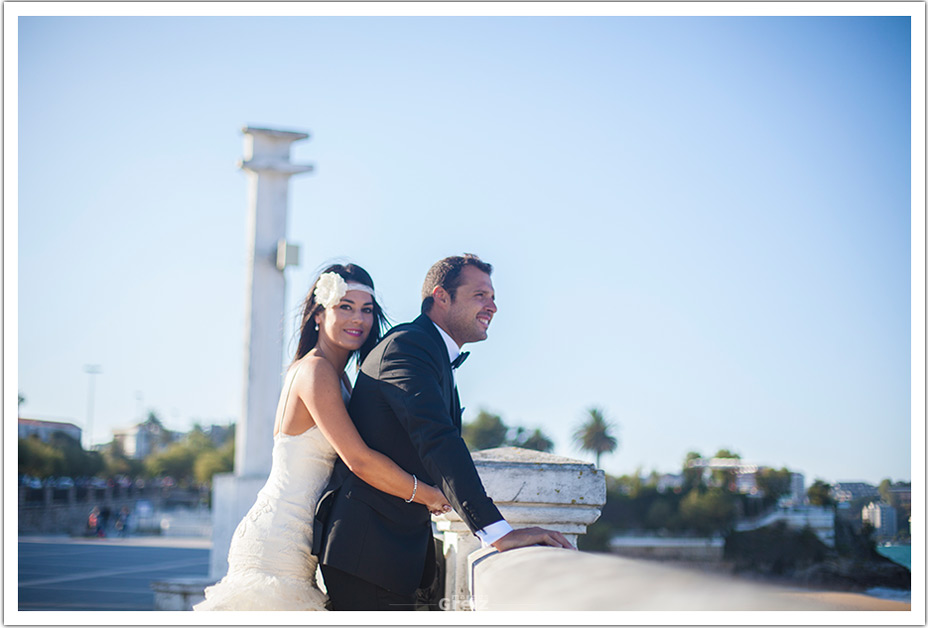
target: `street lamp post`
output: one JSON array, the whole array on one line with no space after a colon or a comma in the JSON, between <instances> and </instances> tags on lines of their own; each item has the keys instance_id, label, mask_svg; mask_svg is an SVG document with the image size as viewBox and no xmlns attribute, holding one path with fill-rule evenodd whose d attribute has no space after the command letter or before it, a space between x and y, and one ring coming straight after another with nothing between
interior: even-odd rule
<instances>
[{"instance_id":1,"label":"street lamp post","mask_svg":"<svg viewBox=\"0 0 928 628\"><path fill-rule=\"evenodd\" d=\"M94 376L102 372L100 365L84 365L84 371L89 375L88 386L88 408L87 431L87 451L92 450L93 442L93 420L94 398Z\"/></svg>"}]
</instances>

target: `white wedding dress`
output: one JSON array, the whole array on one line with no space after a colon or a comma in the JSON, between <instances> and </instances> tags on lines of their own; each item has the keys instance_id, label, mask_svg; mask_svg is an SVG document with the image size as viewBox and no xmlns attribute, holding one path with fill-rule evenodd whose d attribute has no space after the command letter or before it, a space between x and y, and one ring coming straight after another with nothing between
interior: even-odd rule
<instances>
[{"instance_id":1,"label":"white wedding dress","mask_svg":"<svg viewBox=\"0 0 928 628\"><path fill-rule=\"evenodd\" d=\"M229 571L221 581L205 590L206 601L194 606L194 611L233 610L326 610L327 597L316 585L317 558L311 554L314 513L317 501L328 482L337 454L318 428L313 427L298 435L277 434L274 438L271 472L255 503L235 529L228 556ZM347 399L348 391L342 384L343 397Z\"/></svg>"}]
</instances>

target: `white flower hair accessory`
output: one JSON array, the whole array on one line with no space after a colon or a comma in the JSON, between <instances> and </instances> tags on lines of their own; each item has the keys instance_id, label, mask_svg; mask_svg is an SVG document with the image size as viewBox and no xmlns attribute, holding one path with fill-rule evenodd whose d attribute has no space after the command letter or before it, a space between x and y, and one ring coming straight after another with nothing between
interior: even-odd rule
<instances>
[{"instance_id":1,"label":"white flower hair accessory","mask_svg":"<svg viewBox=\"0 0 928 628\"><path fill-rule=\"evenodd\" d=\"M329 272L321 275L318 280L314 292L315 301L327 309L339 303L348 291L357 290L365 292L374 296L374 290L369 286L355 282L346 282L342 276L335 272Z\"/></svg>"}]
</instances>

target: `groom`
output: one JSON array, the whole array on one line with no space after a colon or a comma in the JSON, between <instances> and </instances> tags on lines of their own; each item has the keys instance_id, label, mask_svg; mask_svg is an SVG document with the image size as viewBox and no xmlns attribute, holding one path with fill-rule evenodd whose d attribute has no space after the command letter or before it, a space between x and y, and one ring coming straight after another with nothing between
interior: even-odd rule
<instances>
[{"instance_id":1,"label":"groom","mask_svg":"<svg viewBox=\"0 0 928 628\"><path fill-rule=\"evenodd\" d=\"M504 550L536 544L573 548L559 532L533 528L515 530L505 521L485 491L461 435L461 408L453 372L468 354L459 352L462 345L483 340L497 308L491 278L492 266L470 254L445 258L432 266L423 282L421 315L412 322L394 327L368 355L359 373L348 410L366 444L387 456L421 481L440 487L458 514L483 543ZM317 509L313 553L318 555L333 610L413 610L416 589L431 584L436 562L429 512L426 507L376 490L352 474L338 459L329 486Z\"/></svg>"}]
</instances>

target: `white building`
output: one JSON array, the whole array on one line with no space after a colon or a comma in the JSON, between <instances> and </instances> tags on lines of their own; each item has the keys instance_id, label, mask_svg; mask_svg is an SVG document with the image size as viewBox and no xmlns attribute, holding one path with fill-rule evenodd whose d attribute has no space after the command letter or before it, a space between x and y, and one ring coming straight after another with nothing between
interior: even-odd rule
<instances>
[{"instance_id":1,"label":"white building","mask_svg":"<svg viewBox=\"0 0 928 628\"><path fill-rule=\"evenodd\" d=\"M82 436L82 429L72 423L64 422L18 418L18 438L23 439L35 435L44 442L48 442L54 432L62 432L73 438L80 444Z\"/></svg>"},{"instance_id":2,"label":"white building","mask_svg":"<svg viewBox=\"0 0 928 628\"><path fill-rule=\"evenodd\" d=\"M791 474L790 484L791 490L791 496L793 503L798 505L803 504L807 499L804 478L804 474L795 472Z\"/></svg>"},{"instance_id":3,"label":"white building","mask_svg":"<svg viewBox=\"0 0 928 628\"><path fill-rule=\"evenodd\" d=\"M176 434L166 429L157 421L148 420L143 423L127 428L113 430L113 440L119 445L126 456L132 458L141 459L164 448L176 439Z\"/></svg>"},{"instance_id":4,"label":"white building","mask_svg":"<svg viewBox=\"0 0 928 628\"><path fill-rule=\"evenodd\" d=\"M884 502L870 502L861 512L862 520L871 524L875 530L877 537L886 538L891 538L895 536L898 530L898 525L896 511L894 507Z\"/></svg>"}]
</instances>

